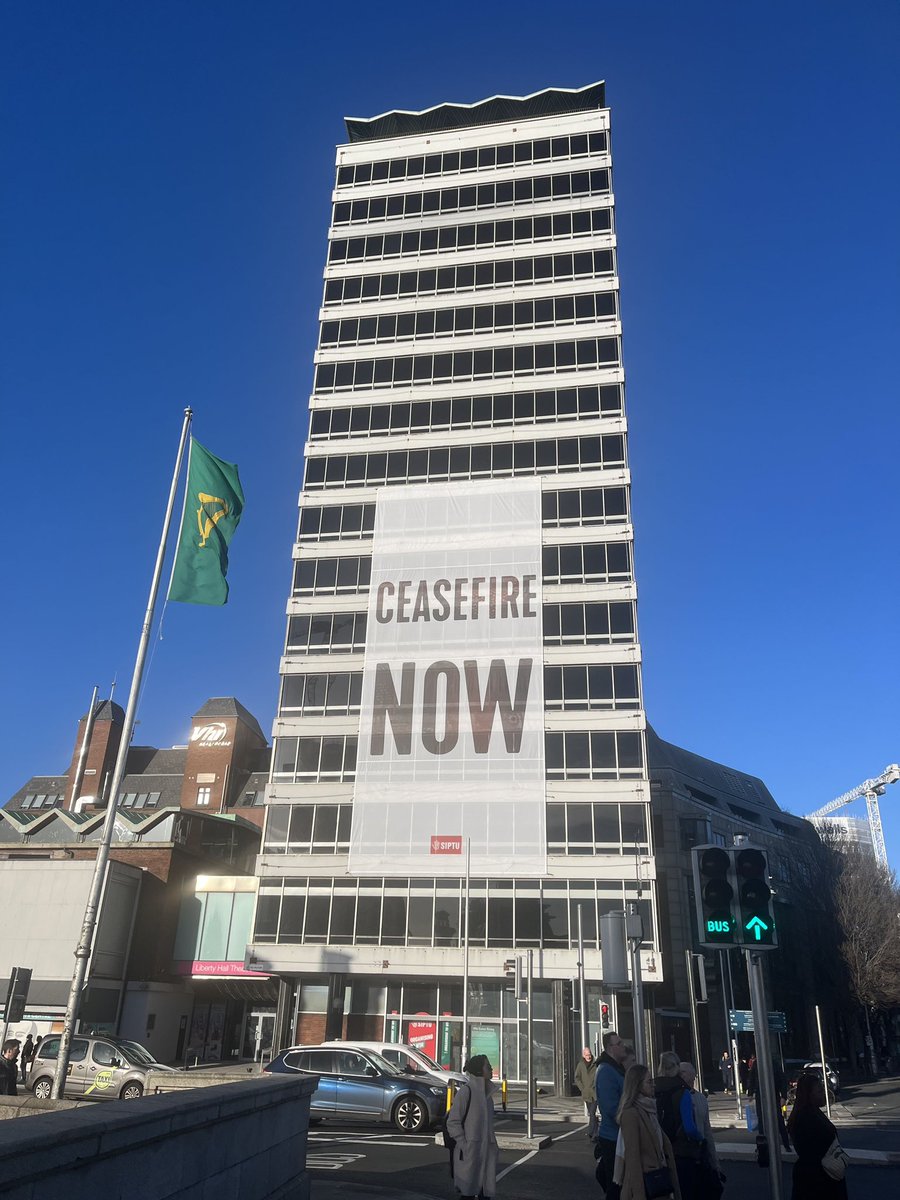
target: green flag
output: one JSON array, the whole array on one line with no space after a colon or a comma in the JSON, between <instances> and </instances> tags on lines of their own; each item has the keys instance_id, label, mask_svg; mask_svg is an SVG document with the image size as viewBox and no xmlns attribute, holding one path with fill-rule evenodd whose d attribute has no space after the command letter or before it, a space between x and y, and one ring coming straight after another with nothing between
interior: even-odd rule
<instances>
[{"instance_id":1,"label":"green flag","mask_svg":"<svg viewBox=\"0 0 900 1200\"><path fill-rule=\"evenodd\" d=\"M244 504L244 496L236 465L218 458L191 437L184 515L168 595L169 600L195 604L224 605L228 597L227 573L229 544L240 520Z\"/></svg>"}]
</instances>

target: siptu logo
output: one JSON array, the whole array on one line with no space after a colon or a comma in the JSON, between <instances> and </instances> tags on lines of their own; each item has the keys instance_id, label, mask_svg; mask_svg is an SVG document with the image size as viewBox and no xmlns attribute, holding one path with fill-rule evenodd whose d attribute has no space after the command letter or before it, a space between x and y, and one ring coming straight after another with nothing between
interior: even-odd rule
<instances>
[{"instance_id":1,"label":"siptu logo","mask_svg":"<svg viewBox=\"0 0 900 1200\"><path fill-rule=\"evenodd\" d=\"M196 728L191 735L191 741L205 746L220 745L226 745L227 728L224 722L213 722Z\"/></svg>"},{"instance_id":2,"label":"siptu logo","mask_svg":"<svg viewBox=\"0 0 900 1200\"><path fill-rule=\"evenodd\" d=\"M200 491L197 498L200 506L197 511L198 528L201 538L198 548L204 548L212 531L220 519L228 515L229 507L225 500Z\"/></svg>"}]
</instances>

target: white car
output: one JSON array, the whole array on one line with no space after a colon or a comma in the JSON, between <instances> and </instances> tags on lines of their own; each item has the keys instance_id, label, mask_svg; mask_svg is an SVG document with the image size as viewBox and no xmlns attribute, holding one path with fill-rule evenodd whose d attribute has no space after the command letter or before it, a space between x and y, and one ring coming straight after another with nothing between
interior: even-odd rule
<instances>
[{"instance_id":1,"label":"white car","mask_svg":"<svg viewBox=\"0 0 900 1200\"><path fill-rule=\"evenodd\" d=\"M457 1084L467 1082L467 1077L462 1073L445 1069L421 1050L408 1044L370 1041L349 1040L323 1043L322 1045L375 1051L406 1074L430 1077L446 1086L449 1080Z\"/></svg>"}]
</instances>

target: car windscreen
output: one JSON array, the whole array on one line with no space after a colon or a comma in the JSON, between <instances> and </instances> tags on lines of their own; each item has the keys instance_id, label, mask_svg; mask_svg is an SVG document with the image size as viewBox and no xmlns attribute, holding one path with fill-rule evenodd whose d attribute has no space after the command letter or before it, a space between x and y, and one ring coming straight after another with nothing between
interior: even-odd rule
<instances>
[{"instance_id":1,"label":"car windscreen","mask_svg":"<svg viewBox=\"0 0 900 1200\"><path fill-rule=\"evenodd\" d=\"M419 1049L416 1049L416 1053L417 1057L425 1062L433 1069L437 1071L442 1071L443 1069L438 1063L423 1051Z\"/></svg>"},{"instance_id":2,"label":"car windscreen","mask_svg":"<svg viewBox=\"0 0 900 1200\"><path fill-rule=\"evenodd\" d=\"M392 1075L399 1075L404 1073L395 1065L387 1061L382 1055L375 1051L367 1050L366 1055L371 1061L383 1074Z\"/></svg>"},{"instance_id":3,"label":"car windscreen","mask_svg":"<svg viewBox=\"0 0 900 1200\"><path fill-rule=\"evenodd\" d=\"M138 1066L146 1066L155 1065L156 1061L148 1050L139 1044L131 1041L123 1041L117 1043L117 1047L125 1058L133 1065Z\"/></svg>"}]
</instances>

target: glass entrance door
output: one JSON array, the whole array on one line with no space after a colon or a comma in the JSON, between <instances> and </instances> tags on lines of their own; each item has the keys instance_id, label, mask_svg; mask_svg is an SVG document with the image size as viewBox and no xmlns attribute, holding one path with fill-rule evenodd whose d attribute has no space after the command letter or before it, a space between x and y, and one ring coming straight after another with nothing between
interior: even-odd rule
<instances>
[{"instance_id":1,"label":"glass entrance door","mask_svg":"<svg viewBox=\"0 0 900 1200\"><path fill-rule=\"evenodd\" d=\"M261 1063L269 1061L272 1057L275 1026L275 1012L271 1010L258 1010L249 1012L246 1019L242 1057Z\"/></svg>"}]
</instances>

